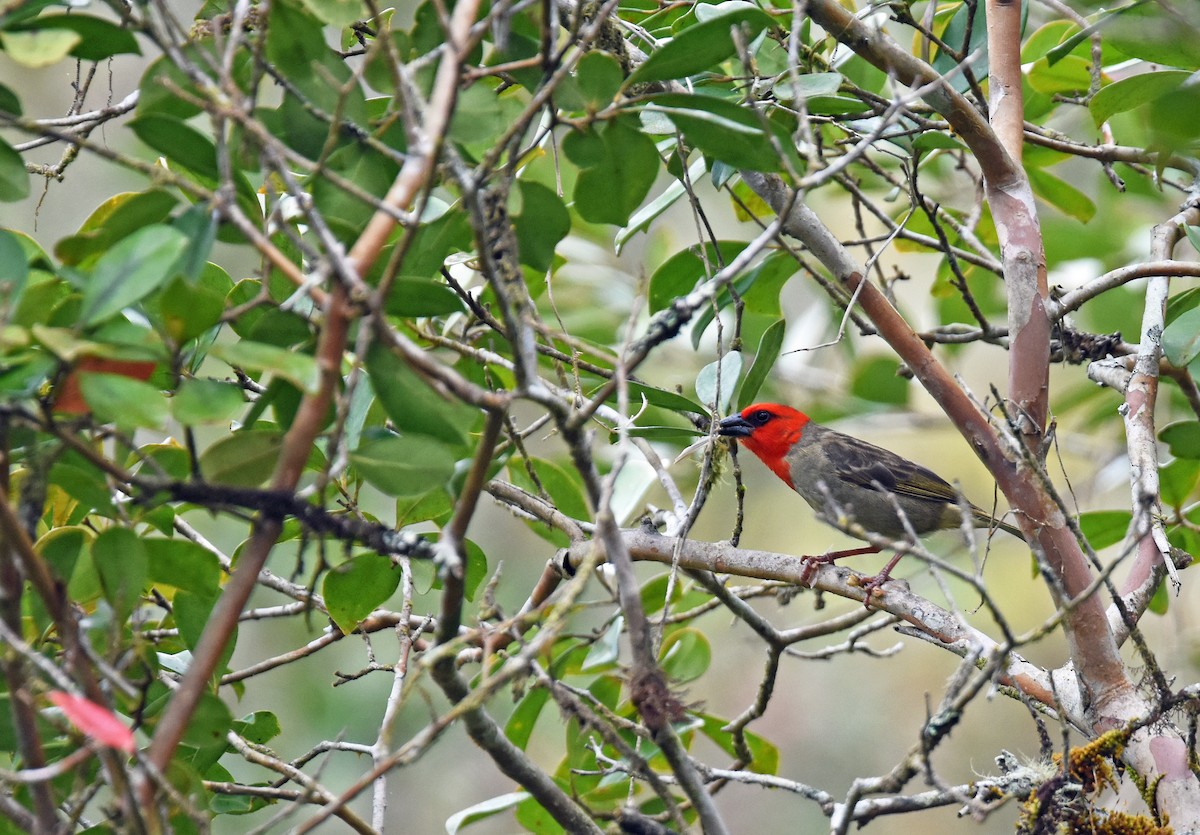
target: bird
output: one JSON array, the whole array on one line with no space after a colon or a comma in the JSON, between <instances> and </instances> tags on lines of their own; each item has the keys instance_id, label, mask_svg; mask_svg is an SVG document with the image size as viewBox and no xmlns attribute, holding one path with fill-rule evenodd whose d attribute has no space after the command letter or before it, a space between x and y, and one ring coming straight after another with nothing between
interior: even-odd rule
<instances>
[{"instance_id":1,"label":"bird","mask_svg":"<svg viewBox=\"0 0 1200 835\"><path fill-rule=\"evenodd\" d=\"M949 483L930 470L884 448L815 423L802 411L776 403L756 403L718 422L718 435L735 440L755 455L826 520L846 516L869 532L897 540L909 538L909 530L918 535L962 526L964 512L971 514L969 520L976 528L998 528L1024 540L1022 532L963 499ZM844 557L880 552L880 547L870 546L804 558L812 564L830 563ZM869 596L887 580L903 553L897 553L879 574L863 581Z\"/></svg>"}]
</instances>

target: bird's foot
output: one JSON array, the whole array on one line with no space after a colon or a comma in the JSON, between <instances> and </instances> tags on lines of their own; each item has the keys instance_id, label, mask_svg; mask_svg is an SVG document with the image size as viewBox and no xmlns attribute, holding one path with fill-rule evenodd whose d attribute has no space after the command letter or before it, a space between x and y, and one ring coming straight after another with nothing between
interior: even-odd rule
<instances>
[{"instance_id":1,"label":"bird's foot","mask_svg":"<svg viewBox=\"0 0 1200 835\"><path fill-rule=\"evenodd\" d=\"M834 564L838 559L866 554L876 553L881 549L871 546L833 551L818 555L810 555L801 557L803 566L799 580L800 584L812 588L812 581L817 570L820 566Z\"/></svg>"},{"instance_id":2,"label":"bird's foot","mask_svg":"<svg viewBox=\"0 0 1200 835\"><path fill-rule=\"evenodd\" d=\"M852 577L850 583L863 589L864 595L863 606L868 609L872 608L873 600L882 599L886 594L883 585L891 580L890 576L881 573L876 575L867 577L856 575Z\"/></svg>"},{"instance_id":3,"label":"bird's foot","mask_svg":"<svg viewBox=\"0 0 1200 835\"><path fill-rule=\"evenodd\" d=\"M812 588L812 582L819 567L834 563L834 558L829 554L823 555L811 555L801 557L802 568L799 580L800 585L810 588Z\"/></svg>"},{"instance_id":4,"label":"bird's foot","mask_svg":"<svg viewBox=\"0 0 1200 835\"><path fill-rule=\"evenodd\" d=\"M891 580L891 572L902 557L902 553L896 553L879 574L869 577L857 577L855 584L860 586L865 592L864 605L867 609L872 608L872 600L876 598L882 598L884 594L883 585Z\"/></svg>"}]
</instances>

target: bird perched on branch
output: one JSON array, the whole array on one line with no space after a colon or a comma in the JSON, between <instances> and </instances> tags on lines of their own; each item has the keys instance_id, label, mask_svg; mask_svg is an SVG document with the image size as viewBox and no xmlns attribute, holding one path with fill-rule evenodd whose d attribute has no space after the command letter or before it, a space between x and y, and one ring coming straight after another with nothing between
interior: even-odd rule
<instances>
[{"instance_id":1,"label":"bird perched on branch","mask_svg":"<svg viewBox=\"0 0 1200 835\"><path fill-rule=\"evenodd\" d=\"M962 499L950 484L928 469L880 447L814 423L806 414L782 404L758 403L719 422L718 434L732 438L749 450L827 520L844 515L869 532L900 540L910 536L904 520L916 535L962 526L964 512L976 528L999 528L1023 540L1022 532ZM813 562L828 563L843 557L880 552L880 547L870 546L806 558ZM880 573L866 582L869 591L885 582L902 554L896 554Z\"/></svg>"}]
</instances>

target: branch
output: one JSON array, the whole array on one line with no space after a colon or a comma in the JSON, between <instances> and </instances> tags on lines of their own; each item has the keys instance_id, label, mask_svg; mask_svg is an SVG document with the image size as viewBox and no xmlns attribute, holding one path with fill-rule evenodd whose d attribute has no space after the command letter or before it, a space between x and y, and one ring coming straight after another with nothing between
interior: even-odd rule
<instances>
[{"instance_id":1,"label":"branch","mask_svg":"<svg viewBox=\"0 0 1200 835\"><path fill-rule=\"evenodd\" d=\"M807 587L865 603L867 596L855 572L841 566L825 565L813 568L792 555L736 548L727 544L688 540L683 542L646 529L626 530L620 532L621 541L632 558L670 565L677 551L677 563L681 568L769 580L775 580ZM884 596L871 598L871 606L895 616L926 636L932 642L959 655L975 654L982 658L999 646L992 638L965 623L961 618L910 592L897 583L886 585ZM1072 697L1073 677L1070 673L1056 674L1056 686L1047 672L1010 651L1001 679L1050 707L1056 707L1053 689L1065 690L1063 708L1068 711L1073 724L1084 726L1082 703ZM559 558L569 570L593 552L594 544L586 542L574 545L561 552Z\"/></svg>"}]
</instances>

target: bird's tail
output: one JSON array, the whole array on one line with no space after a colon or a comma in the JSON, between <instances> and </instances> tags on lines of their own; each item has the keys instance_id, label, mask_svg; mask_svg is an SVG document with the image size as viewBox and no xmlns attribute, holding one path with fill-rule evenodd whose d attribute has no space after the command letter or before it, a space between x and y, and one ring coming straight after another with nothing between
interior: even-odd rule
<instances>
[{"instance_id":1,"label":"bird's tail","mask_svg":"<svg viewBox=\"0 0 1200 835\"><path fill-rule=\"evenodd\" d=\"M1021 530L1014 526L998 519L981 509L975 508L974 511L975 520L978 526L984 528L998 528L1024 541L1025 537Z\"/></svg>"}]
</instances>

